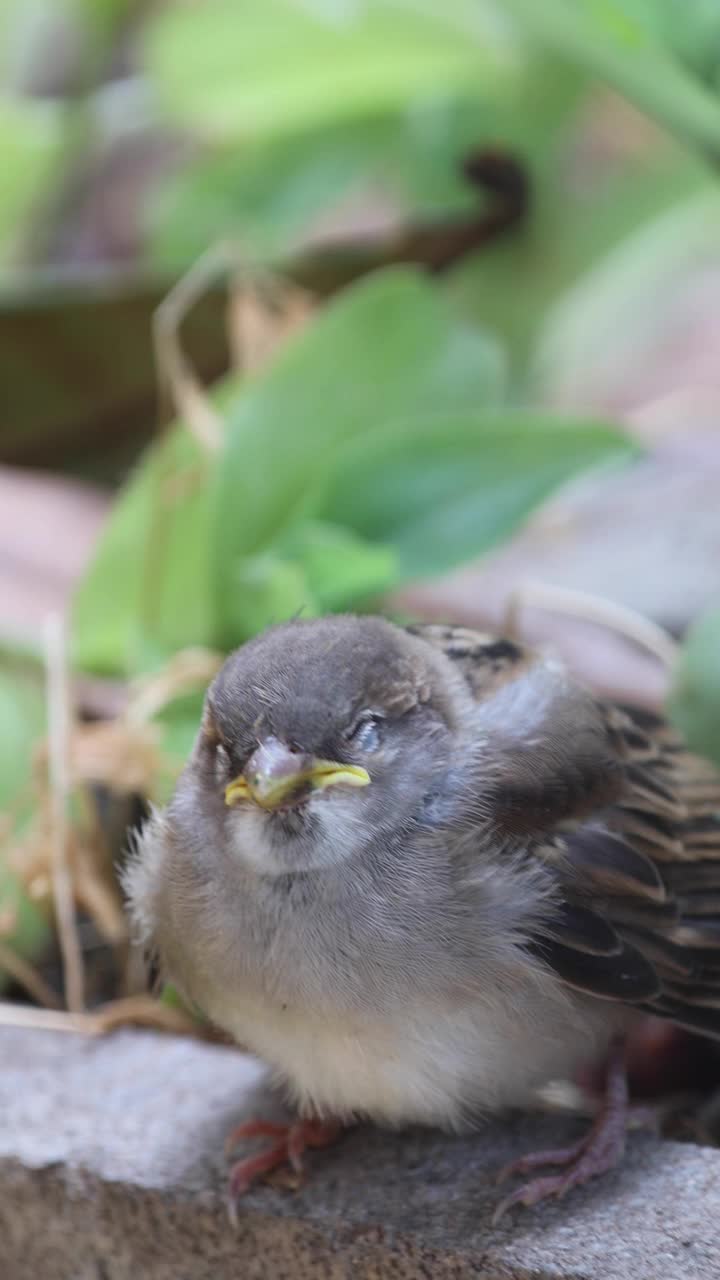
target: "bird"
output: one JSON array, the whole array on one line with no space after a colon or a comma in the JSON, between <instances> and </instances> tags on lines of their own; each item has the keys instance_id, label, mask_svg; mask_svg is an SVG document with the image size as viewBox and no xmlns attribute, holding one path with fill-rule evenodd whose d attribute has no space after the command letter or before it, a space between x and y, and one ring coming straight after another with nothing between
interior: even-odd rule
<instances>
[{"instance_id":1,"label":"bird","mask_svg":"<svg viewBox=\"0 0 720 1280\"><path fill-rule=\"evenodd\" d=\"M266 1063L297 1117L285 1127L258 1119L238 1127L230 1142L266 1136L270 1144L232 1166L229 1189L234 1198L285 1161L299 1170L304 1149L328 1144L346 1126L366 1119L391 1128L420 1124L456 1132L509 1109L529 1107L548 1081L571 1078L588 1063L603 1063L604 1095L589 1130L572 1148L529 1153L504 1171L522 1179L497 1211L558 1197L614 1166L622 1157L630 1112L624 1048L631 1031L647 1013L708 1037L720 1038L720 776L660 715L600 698L576 680L559 659L512 640L441 622L400 625L382 616L339 614L272 625L230 655L207 691L197 738L168 806L154 811L139 834L124 879L136 935L166 975L208 1019Z\"/></svg>"}]
</instances>

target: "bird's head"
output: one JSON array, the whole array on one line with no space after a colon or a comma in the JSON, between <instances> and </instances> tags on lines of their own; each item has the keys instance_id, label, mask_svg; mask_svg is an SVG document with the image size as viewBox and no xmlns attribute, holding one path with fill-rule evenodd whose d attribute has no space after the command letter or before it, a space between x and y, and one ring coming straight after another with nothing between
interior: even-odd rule
<instances>
[{"instance_id":1,"label":"bird's head","mask_svg":"<svg viewBox=\"0 0 720 1280\"><path fill-rule=\"evenodd\" d=\"M202 726L193 758L206 794L211 789L228 846L236 856L268 875L328 866L350 858L376 836L406 827L414 821L446 766L455 713L444 681L438 678L438 657L429 645L379 617L336 616L317 620L297 620L270 629L238 650L227 661L208 692Z\"/></svg>"}]
</instances>

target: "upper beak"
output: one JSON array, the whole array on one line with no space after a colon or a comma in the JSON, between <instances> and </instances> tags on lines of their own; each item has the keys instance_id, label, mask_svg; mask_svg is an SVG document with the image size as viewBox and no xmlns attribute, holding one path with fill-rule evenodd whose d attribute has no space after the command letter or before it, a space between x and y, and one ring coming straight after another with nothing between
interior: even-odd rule
<instances>
[{"instance_id":1,"label":"upper beak","mask_svg":"<svg viewBox=\"0 0 720 1280\"><path fill-rule=\"evenodd\" d=\"M269 810L275 809L297 797L304 795L308 789L321 789L341 783L355 787L367 786L371 780L368 772L361 767L320 759L292 750L277 738L268 737L259 746L249 759L242 774L231 781L225 789L225 803L232 806L243 799L250 799L263 808Z\"/></svg>"}]
</instances>

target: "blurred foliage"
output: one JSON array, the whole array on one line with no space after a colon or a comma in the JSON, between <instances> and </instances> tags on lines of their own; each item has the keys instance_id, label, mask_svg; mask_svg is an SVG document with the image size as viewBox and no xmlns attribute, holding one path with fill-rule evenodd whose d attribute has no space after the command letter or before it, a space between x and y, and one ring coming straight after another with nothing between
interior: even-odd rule
<instances>
[{"instance_id":1,"label":"blurred foliage","mask_svg":"<svg viewBox=\"0 0 720 1280\"><path fill-rule=\"evenodd\" d=\"M535 395L542 399L550 387L565 404L596 396L612 403L614 392L641 367L647 351L651 351L667 312L666 300L694 276L701 279L719 244L720 192L714 186L685 200L673 202L671 208L645 220L640 228L607 253L544 313L542 326L537 332L529 377ZM632 313L633 340L629 342L625 320Z\"/></svg>"},{"instance_id":2,"label":"blurred foliage","mask_svg":"<svg viewBox=\"0 0 720 1280\"><path fill-rule=\"evenodd\" d=\"M443 7L405 1L283 0L230 0L152 5L130 0L2 0L0 23L4 92L0 97L0 149L14 178L0 192L0 287L4 386L16 407L12 422L0 425L10 458L41 461L49 439L56 438L69 466L108 475L106 448L91 424L100 417L114 433L131 418L137 433L149 434L153 388L151 370L136 348L160 292L213 242L235 240L248 260L283 268L302 255L309 238L321 254L328 235L346 245L345 275L352 275L357 241L382 227L391 241L398 226L441 225L475 210L478 197L461 175L466 155L488 148L513 157L529 174L533 201L525 224L456 268L450 286L465 313L507 342L512 379L521 380L548 306L610 247L668 204L709 183L701 161L659 133L631 140L637 123L619 114L617 128L631 134L625 151L611 113L606 126L596 87L575 47L554 52L534 39L537 12L512 20L498 0L452 0ZM88 283L87 308L75 291L77 319L69 329L57 321L68 300L52 275L39 271L27 299L27 272L2 289L2 267L55 263L69 237L78 281L85 265L132 264L132 281ZM146 144L169 158L140 179L129 169L128 182L79 218L74 206L102 175ZM112 207L119 201L130 226L128 248L118 249ZM35 363L37 326L53 356L28 380L27 367ZM44 132L49 153L20 143L24 129ZM593 151L592 131L605 128L598 168L581 157ZM192 354L206 373L218 372L202 345ZM2 104L23 126L2 128ZM126 362L106 360L121 343L129 350Z\"/></svg>"},{"instance_id":3,"label":"blurred foliage","mask_svg":"<svg viewBox=\"0 0 720 1280\"><path fill-rule=\"evenodd\" d=\"M6 649L0 652L0 720L3 730L0 740L0 940L23 957L30 958L44 950L50 936L49 920L28 895L26 886L12 855L15 840L29 816L33 797L29 784L35 750L45 724L45 702L41 671L29 661ZM3 985L3 973L0 967L0 990Z\"/></svg>"},{"instance_id":4,"label":"blurred foliage","mask_svg":"<svg viewBox=\"0 0 720 1280\"><path fill-rule=\"evenodd\" d=\"M76 277L49 283L40 272L38 279L15 276L4 292L0 286L0 384L13 411L0 421L0 456L6 462L71 469L77 475L104 481L125 472L143 444L156 414L157 384L151 334L153 314L167 292L167 283L140 274L112 279ZM225 368L225 294L219 290L210 292L193 311L184 328L184 343L200 373L210 378Z\"/></svg>"},{"instance_id":5,"label":"blurred foliage","mask_svg":"<svg viewBox=\"0 0 720 1280\"><path fill-rule=\"evenodd\" d=\"M504 536L541 498L582 467L631 453L630 444L610 428L560 422L521 410L501 412L506 399L502 356L494 342L459 322L434 286L415 270L398 268L380 272L348 290L283 350L267 371L251 379L229 377L217 394L226 429L221 453L211 454L185 428L175 431L150 455L116 506L97 558L79 594L76 611L76 662L85 669L130 674L188 644L231 648L271 622L301 610L309 614L357 604L409 578L436 573L476 554Z\"/></svg>"},{"instance_id":6,"label":"blurred foliage","mask_svg":"<svg viewBox=\"0 0 720 1280\"><path fill-rule=\"evenodd\" d=\"M704 0L541 0L507 0L506 8L541 36L548 44L596 74L601 75L635 102L704 154L716 165L720 162L720 51L717 7Z\"/></svg>"},{"instance_id":7,"label":"blurred foliage","mask_svg":"<svg viewBox=\"0 0 720 1280\"><path fill-rule=\"evenodd\" d=\"M720 765L720 608L715 607L701 616L691 628L681 655L670 700L670 708L674 721L686 735L694 750L714 760Z\"/></svg>"},{"instance_id":8,"label":"blurred foliage","mask_svg":"<svg viewBox=\"0 0 720 1280\"><path fill-rule=\"evenodd\" d=\"M168 112L204 141L206 160L192 166L166 189L156 216L155 248L160 262L176 265L217 237L238 231L249 254L287 256L289 245L348 196L369 198L394 213L433 217L469 206L470 192L461 180L460 161L469 150L488 141L520 154L533 169L582 90L582 81L568 64L533 54L491 22L495 7L484 3L468 6L464 15L471 23L472 41L452 9L427 12L378 0L357 7L352 13L340 6L314 10L290 0L272 0L269 5L247 5L243 23L231 20L238 7L231 0L202 8L165 8L151 27L146 50L149 67Z\"/></svg>"},{"instance_id":9,"label":"blurred foliage","mask_svg":"<svg viewBox=\"0 0 720 1280\"><path fill-rule=\"evenodd\" d=\"M22 254L23 216L32 206L38 223L50 184L64 181L68 158L77 161L76 104L83 101L87 128L80 140L90 156L108 134L108 98L103 76L115 45L130 31L135 68L124 73L126 82L142 74L147 86L140 126L179 130L194 143L174 179L161 182L154 216L156 261L183 266L220 234L237 233L250 254L287 255L289 245L349 194L374 193L399 212L436 215L468 203L456 163L468 148L488 141L520 153L530 169L541 175L591 85L587 75L601 74L711 159L720 147L718 8L711 0L604 0L450 0L440 7L412 0L326 0L321 4L303 0L208 0L202 4L168 3L154 7L134 0L0 0L0 157L7 158L0 211L0 255ZM115 114L111 130L132 131L139 119ZM41 103L31 88L51 76ZM44 63L51 48L58 64L52 74Z\"/></svg>"},{"instance_id":10,"label":"blurred foliage","mask_svg":"<svg viewBox=\"0 0 720 1280\"><path fill-rule=\"evenodd\" d=\"M492 43L492 25L484 27L482 40L475 46L456 22L453 4L443 12L373 0L352 7L339 2L316 6L285 0L238 4L235 0L214 0L210 5L162 7L148 29L146 63L170 111L215 138L238 138L294 131L329 119L345 121L372 112L401 108L420 93L471 84L496 72L497 60ZM477 31L476 12L482 18L484 3L462 4L463 14Z\"/></svg>"},{"instance_id":11,"label":"blurred foliage","mask_svg":"<svg viewBox=\"0 0 720 1280\"><path fill-rule=\"evenodd\" d=\"M225 651L275 619L342 608L366 608L398 584L447 570L504 539L554 489L588 468L626 463L636 451L620 431L579 412L563 419L544 408L563 391L566 403L582 403L583 371L606 379L648 333L677 272L719 241L715 171L720 155L720 10L714 0L362 0L168 0L0 0L0 375L13 414L0 424L0 446L12 460L70 463L87 474L115 474L150 431L154 393L150 329L153 310L169 285L211 245L231 241L247 264L313 283L314 265L342 259L338 279L356 281L325 305L259 370L235 369L208 393L222 429L217 450L201 443L192 421L174 424L135 462L74 605L74 661L83 670L124 679L160 669L178 650L200 645ZM512 230L479 237L474 251L442 275L400 265L366 274L374 262L391 262L407 229L447 229L492 211L493 191L479 197L462 175L467 158L479 154L508 157L527 180L530 207ZM717 704L720 670L717 615L698 624L683 658L672 708L696 745L720 758ZM18 794L42 720L41 685L6 663L0 669L6 752L0 762L0 811ZM190 319L190 346L197 370L210 379L225 367L224 300L216 289ZM0 858L0 905L13 905L12 942L29 955L45 942L45 926ZM185 693L157 713L167 757L180 762L198 723L200 693ZM335 288L319 270L318 296Z\"/></svg>"}]
</instances>

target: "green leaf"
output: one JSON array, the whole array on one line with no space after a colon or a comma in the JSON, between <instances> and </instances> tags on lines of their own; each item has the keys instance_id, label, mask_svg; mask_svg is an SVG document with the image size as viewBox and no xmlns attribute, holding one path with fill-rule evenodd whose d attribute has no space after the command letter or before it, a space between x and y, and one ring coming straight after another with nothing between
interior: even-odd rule
<instances>
[{"instance_id":1,"label":"green leaf","mask_svg":"<svg viewBox=\"0 0 720 1280\"><path fill-rule=\"evenodd\" d=\"M170 114L213 137L242 140L303 127L331 118L336 121L404 104L413 96L501 76L506 48L485 19L480 4L463 4L464 18L483 43L469 41L465 30L439 13L417 11L382 0L366 0L361 6L296 4L291 0L206 0L203 5L165 6L147 28L144 60Z\"/></svg>"},{"instance_id":2,"label":"green leaf","mask_svg":"<svg viewBox=\"0 0 720 1280\"><path fill-rule=\"evenodd\" d=\"M231 569L226 578L228 597L223 613L227 647L248 638L264 627L302 612L306 616L316 616L321 610L313 595L303 564L293 557L271 547L252 555L238 555L231 562Z\"/></svg>"},{"instance_id":3,"label":"green leaf","mask_svg":"<svg viewBox=\"0 0 720 1280\"><path fill-rule=\"evenodd\" d=\"M397 223L444 219L478 207L478 194L463 177L463 159L484 146L507 149L534 170L577 101L582 87L580 76L547 57L542 63L513 67L501 85L480 78L470 91L429 91L421 97L382 112L375 106L356 118L325 121L300 129L292 122L286 132L245 140L242 146L224 145L193 161L163 185L151 208L152 250L160 266L176 268L197 258L211 242L235 238L248 256L286 261L296 243L346 219L348 210L372 207Z\"/></svg>"},{"instance_id":4,"label":"green leaf","mask_svg":"<svg viewBox=\"0 0 720 1280\"><path fill-rule=\"evenodd\" d=\"M720 196L715 185L647 220L634 234L628 236L584 275L547 311L532 360L532 385L540 399L576 404L601 400L612 402L621 398L623 386L631 386L645 359L652 359L666 320L666 300L694 278L700 279L704 271L715 262L720 241ZM631 351L627 344L626 319L631 310L633 319L633 341Z\"/></svg>"},{"instance_id":5,"label":"green leaf","mask_svg":"<svg viewBox=\"0 0 720 1280\"><path fill-rule=\"evenodd\" d=\"M108 674L132 674L154 667L178 647L212 644L213 624L210 596L209 538L214 460L208 458L194 438L184 428L171 431L159 446L148 452L114 507L94 561L76 593L73 612L73 662L80 669Z\"/></svg>"},{"instance_id":6,"label":"green leaf","mask_svg":"<svg viewBox=\"0 0 720 1280\"><path fill-rule=\"evenodd\" d=\"M338 445L377 420L435 406L446 409L499 401L503 385L503 360L494 342L456 322L441 296L420 272L400 270L381 273L347 293L321 312L309 331L290 344L271 368L253 381L230 377L218 388L217 405L229 423L225 453L210 459L185 429L173 430L148 453L115 505L94 561L77 594L73 614L74 660L79 668L109 674L131 674L154 667L176 649L195 644L231 647L269 621L300 609L327 607L342 594L339 585L322 590L323 606L316 602L320 558L308 541L299 560L277 537L296 521ZM356 546L352 575L356 588L377 589L387 576L376 547L361 559ZM347 540L343 553L349 570L351 548Z\"/></svg>"},{"instance_id":7,"label":"green leaf","mask_svg":"<svg viewBox=\"0 0 720 1280\"><path fill-rule=\"evenodd\" d=\"M405 579L439 572L495 543L564 479L603 460L629 456L632 448L620 434L606 428L500 411L504 363L493 341L458 321L441 292L419 271L400 267L370 276L320 312L312 325L284 348L270 369L246 382L229 378L216 398L227 419L223 454L208 460L188 433L176 431L151 454L118 504L98 557L79 595L75 614L78 663L92 669L134 671L154 665L176 649L194 643L229 649L270 623L302 611L309 614L358 605Z\"/></svg>"},{"instance_id":8,"label":"green leaf","mask_svg":"<svg viewBox=\"0 0 720 1280\"><path fill-rule=\"evenodd\" d=\"M718 92L720 88L720 7L715 0L660 0L658 7L658 18L664 38L682 62L702 80Z\"/></svg>"},{"instance_id":9,"label":"green leaf","mask_svg":"<svg viewBox=\"0 0 720 1280\"><path fill-rule=\"evenodd\" d=\"M244 558L279 546L279 540L302 519L318 517L315 507L339 448L384 423L418 414L455 412L498 403L503 390L504 364L496 345L484 335L459 323L439 291L418 271L401 268L379 272L350 289L319 315L315 323L282 352L265 376L254 381L228 408L227 450L219 474L214 540L215 597L221 646L228 646L252 634L238 580ZM341 527L345 522L341 513L329 522ZM303 589L296 577L293 589Z\"/></svg>"},{"instance_id":10,"label":"green leaf","mask_svg":"<svg viewBox=\"0 0 720 1280\"><path fill-rule=\"evenodd\" d=\"M200 256L209 244L236 237L249 258L269 259L287 257L288 246L360 180L373 184L385 172L385 160L393 149L393 119L381 118L334 124L323 130L312 130L251 142L242 147L224 148L194 162L162 186L150 209L151 251L156 262L163 268L180 269Z\"/></svg>"},{"instance_id":11,"label":"green leaf","mask_svg":"<svg viewBox=\"0 0 720 1280\"><path fill-rule=\"evenodd\" d=\"M313 519L303 519L284 530L270 548L256 554L239 558L236 563L226 616L232 626L236 642L253 634L270 624L299 614L308 617L355 606L392 586L398 579L397 557L393 549L368 542L344 527Z\"/></svg>"},{"instance_id":12,"label":"green leaf","mask_svg":"<svg viewBox=\"0 0 720 1280\"><path fill-rule=\"evenodd\" d=\"M687 636L676 672L669 702L669 708L672 718L685 735L691 748L720 764L720 608L714 608L703 615L693 624Z\"/></svg>"},{"instance_id":13,"label":"green leaf","mask_svg":"<svg viewBox=\"0 0 720 1280\"><path fill-rule=\"evenodd\" d=\"M361 536L356 531L341 524L347 517L339 512L337 524L324 520L305 520L296 527L286 531L281 540L288 552L302 564L311 597L318 602L318 612L342 610L368 597L377 595L395 583L399 575L398 557L393 549Z\"/></svg>"},{"instance_id":14,"label":"green leaf","mask_svg":"<svg viewBox=\"0 0 720 1280\"><path fill-rule=\"evenodd\" d=\"M344 521L356 534L392 548L396 552L398 579L419 578L439 573L488 549L512 531L541 501L574 475L598 465L628 460L638 451L622 432L602 424L564 420L523 410L500 410L393 423L375 428L338 455L336 470L328 477L323 517Z\"/></svg>"},{"instance_id":15,"label":"green leaf","mask_svg":"<svg viewBox=\"0 0 720 1280\"><path fill-rule=\"evenodd\" d=\"M645 0L542 0L506 0L506 8L556 50L613 84L631 100L697 148L715 164L720 163L720 100L676 57L667 37L663 12L670 0L661 5ZM694 24L698 39L706 40L712 30L696 0L690 5L682 5L682 22Z\"/></svg>"},{"instance_id":16,"label":"green leaf","mask_svg":"<svg viewBox=\"0 0 720 1280\"><path fill-rule=\"evenodd\" d=\"M28 896L22 880L8 859L13 833L18 832L30 813L32 794L30 788L34 750L45 728L45 704L42 667L3 655L0 667L0 723L2 727L0 738L0 823L3 827L9 818L8 837L0 842L0 918L14 917L12 927L1 935L4 943L23 957L32 959L42 953L48 943L51 932L49 921ZM5 983L5 977L0 969L0 989Z\"/></svg>"},{"instance_id":17,"label":"green leaf","mask_svg":"<svg viewBox=\"0 0 720 1280\"><path fill-rule=\"evenodd\" d=\"M497 242L490 251L478 254L454 271L450 287L457 306L477 323L488 326L503 341L510 357L513 381L522 383L533 400L537 393L529 367L535 346L542 340L549 309L574 287L579 278L629 237L642 234L643 226L698 191L710 199L716 187L702 164L672 139L659 135L649 145L610 157L607 167L581 161L578 181L567 183L568 157L577 153L565 143L552 151L547 145L536 173L535 196L531 219L517 233ZM607 127L614 127L614 112L611 105ZM603 352L585 355L593 364ZM595 110L602 121L602 103L596 103Z\"/></svg>"}]
</instances>

